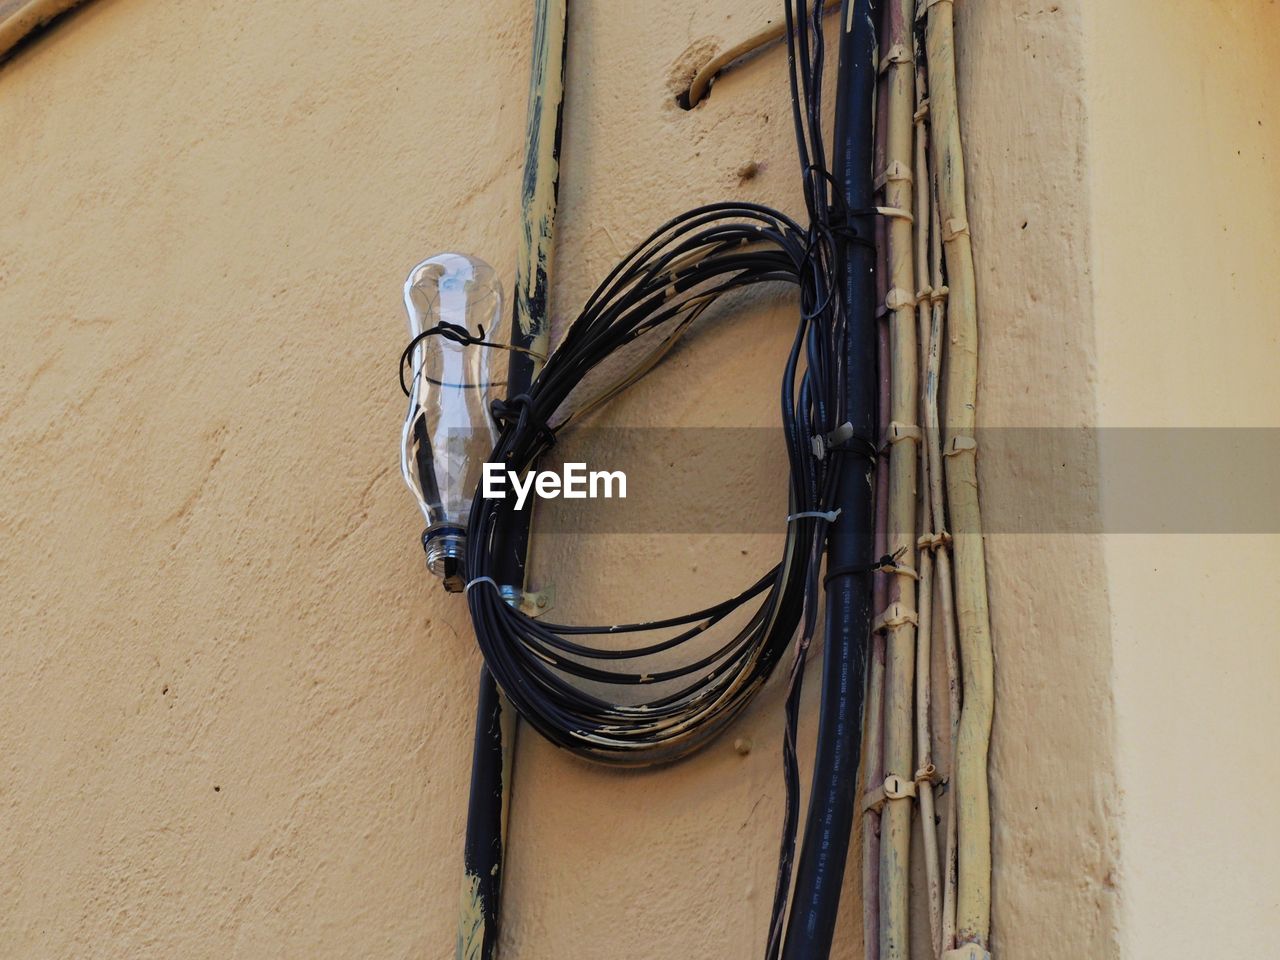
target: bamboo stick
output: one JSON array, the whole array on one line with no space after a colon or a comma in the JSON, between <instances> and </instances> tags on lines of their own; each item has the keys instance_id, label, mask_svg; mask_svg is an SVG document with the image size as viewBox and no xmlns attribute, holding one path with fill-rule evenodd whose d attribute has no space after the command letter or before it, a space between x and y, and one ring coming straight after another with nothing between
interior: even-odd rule
<instances>
[{"instance_id":1,"label":"bamboo stick","mask_svg":"<svg viewBox=\"0 0 1280 960\"><path fill-rule=\"evenodd\" d=\"M550 330L549 295L558 191L567 26L567 0L536 0L533 15L533 33L521 203L521 232L517 256L512 344L521 350L512 352L508 377L509 396L526 390L549 352ZM482 668L464 857L464 868L455 951L456 960L493 960L497 958L503 873L519 717L486 668ZM503 583L524 587L528 555L528 524L516 529L500 561Z\"/></svg>"},{"instance_id":2,"label":"bamboo stick","mask_svg":"<svg viewBox=\"0 0 1280 960\"><path fill-rule=\"evenodd\" d=\"M891 422L887 436L889 467L888 552L896 558L888 607L880 614L887 631L884 740L885 804L882 816L880 891L881 960L909 960L909 873L913 783L913 703L916 634L915 570L918 384L912 196L915 95L915 71L911 37L914 9L913 0L894 0L885 7L886 43L880 66L887 91L885 166L879 177L884 182L884 215L887 219L888 291L884 304L889 313L891 369L890 400Z\"/></svg>"},{"instance_id":3,"label":"bamboo stick","mask_svg":"<svg viewBox=\"0 0 1280 960\"><path fill-rule=\"evenodd\" d=\"M954 787L958 837L958 882L956 908L956 948L952 953L959 957L989 956L991 855L990 805L987 766L993 706L993 659L980 512L977 493L975 425L978 333L975 276L966 205L964 168L955 74L954 15L952 0L936 0L927 6L926 43L933 117L932 149L949 292L949 344L944 386L946 491L955 555L955 589L964 695L955 763Z\"/></svg>"},{"instance_id":4,"label":"bamboo stick","mask_svg":"<svg viewBox=\"0 0 1280 960\"><path fill-rule=\"evenodd\" d=\"M884 628L874 624L869 640L870 652L864 713L862 797L867 798L884 782L883 741L886 646ZM864 960L880 960L880 894L881 806L863 803L863 862L862 881ZM877 329L877 433L881 438L888 433L890 419L890 349L887 317L880 311ZM888 551L888 512L889 464L887 458L878 456L875 467L875 510L874 555L882 558ZM887 86L877 83L875 111L873 168L878 171L885 167L886 139L883 118L887 113ZM876 260L875 278L877 303L882 304L887 293L887 224L882 218L875 222ZM873 611L887 608L890 592L890 576L881 569L873 574Z\"/></svg>"},{"instance_id":5,"label":"bamboo stick","mask_svg":"<svg viewBox=\"0 0 1280 960\"><path fill-rule=\"evenodd\" d=\"M934 521L933 546L936 568L935 587L939 608L938 618L942 624L948 689L948 740L949 782L943 805L947 828L943 861L943 891L941 951L955 947L957 869L956 865L957 825L954 806L954 766L961 708L960 670L949 546L950 540L945 523L942 466L941 433L939 422L938 397L947 289L943 283L941 231L935 195L930 214L930 283L931 319L925 373L925 445L931 512ZM936 195L936 180L931 178L931 191Z\"/></svg>"},{"instance_id":6,"label":"bamboo stick","mask_svg":"<svg viewBox=\"0 0 1280 960\"><path fill-rule=\"evenodd\" d=\"M916 758L923 854L927 889L926 896L932 948L935 956L940 954L942 941L941 920L942 899L934 789L935 767L932 754L932 654L934 566L932 550L934 524L929 491L928 455L922 449L920 459L921 480L919 486L918 509L920 534L918 603L919 611L916 645ZM914 179L916 224L915 237L915 273L921 285L915 296L919 347L918 370L926 371L930 342L930 314L932 289L929 280L929 250L932 207L927 158L927 92L925 75L917 48ZM920 412L925 415L926 400L922 389L919 399Z\"/></svg>"},{"instance_id":7,"label":"bamboo stick","mask_svg":"<svg viewBox=\"0 0 1280 960\"><path fill-rule=\"evenodd\" d=\"M884 630L876 626L870 636L870 656L864 712L863 769L862 797L868 797L884 780L883 749L884 694L886 647ZM866 960L880 960L880 880L881 819L880 806L863 806L863 919L864 951ZM888 498L883 494L888 488L888 460L880 456L876 462L875 483L876 492L874 550L876 557L883 557L888 551ZM878 369L880 373L878 387L879 432L882 437L889 428L889 350L887 324L881 323L878 333ZM887 607L890 589L889 574L877 570L873 577L873 609L881 610ZM883 228L877 227L877 273L878 299L883 302L885 287Z\"/></svg>"}]
</instances>

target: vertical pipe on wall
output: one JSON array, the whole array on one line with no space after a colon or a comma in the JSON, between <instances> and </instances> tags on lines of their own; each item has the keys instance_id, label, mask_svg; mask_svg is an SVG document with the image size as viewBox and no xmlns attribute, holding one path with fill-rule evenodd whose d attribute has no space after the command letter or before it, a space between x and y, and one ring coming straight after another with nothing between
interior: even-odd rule
<instances>
[{"instance_id":1,"label":"vertical pipe on wall","mask_svg":"<svg viewBox=\"0 0 1280 960\"><path fill-rule=\"evenodd\" d=\"M883 783L884 697L886 654L885 632L882 626L876 625L869 638L870 659L864 727L865 752L862 767L862 799L863 859L862 886L864 949L865 960L880 960L880 888L881 806L864 802ZM882 438L888 434L891 402L891 372L888 317L877 309L877 437ZM888 457L877 457L875 472L875 527L874 556L883 558L888 552ZM876 304L883 304L888 290L887 269L887 226L883 218L876 221ZM888 604L891 576L881 568L874 575L873 610L884 610ZM875 123L873 171L884 169L887 148L884 123ZM876 117L887 116L887 86L878 83L876 97Z\"/></svg>"},{"instance_id":2,"label":"vertical pipe on wall","mask_svg":"<svg viewBox=\"0 0 1280 960\"><path fill-rule=\"evenodd\" d=\"M929 465L927 452L922 447L919 461L920 477L917 503L919 532L918 549L918 618L916 650L916 772L931 944L936 957L942 948L942 899L934 786L936 775L933 753L932 697L934 563L934 521L929 488ZM932 291L929 268L929 247L931 239L931 196L927 157L927 90L921 50L916 46L916 89L914 187L916 227L915 234L916 315L918 347L917 365L921 380L919 411L922 424L927 422L927 393Z\"/></svg>"},{"instance_id":3,"label":"vertical pipe on wall","mask_svg":"<svg viewBox=\"0 0 1280 960\"><path fill-rule=\"evenodd\" d=\"M866 798L884 779L883 750L885 662L886 658L884 630L876 629L871 632L866 701L864 716L864 751L861 777L862 787L861 798ZM881 828L880 806L862 803L863 852L862 891L865 960L878 960L880 953L879 923L880 912L879 889ZM888 502L882 491L888 490L888 459L878 456L875 471L875 519L874 556L883 557L888 551ZM889 421L889 355L888 332L884 323L877 323L878 409L877 436L887 433ZM884 609L888 604L890 575L878 568L874 575L873 610ZM887 288L884 282L884 251L883 224L877 224L877 302L882 302Z\"/></svg>"},{"instance_id":4,"label":"vertical pipe on wall","mask_svg":"<svg viewBox=\"0 0 1280 960\"><path fill-rule=\"evenodd\" d=\"M888 606L877 614L886 631L883 811L881 817L880 916L881 960L906 960L909 956L909 871L914 784L913 710L916 632L915 571L918 388L912 188L914 161L915 70L911 28L914 18L913 0L889 0L883 9L885 42L882 48L880 67L887 90L887 115L879 119L886 129L885 168L877 173L877 183L883 183L884 204L880 213L887 218L888 289L883 307L889 315L891 377L890 426L884 439L889 460L888 552L895 558Z\"/></svg>"},{"instance_id":5,"label":"vertical pipe on wall","mask_svg":"<svg viewBox=\"0 0 1280 960\"><path fill-rule=\"evenodd\" d=\"M521 202L521 234L517 257L512 344L524 349L510 352L508 398L524 393L538 372L537 355L546 356L550 339L548 300L558 194L567 32L567 0L535 0L532 51ZM487 668L482 667L464 854L464 873L456 953L457 960L492 960L497 952L503 862L517 724L515 715ZM529 528L526 521L500 548L501 583L517 595L523 591Z\"/></svg>"},{"instance_id":6,"label":"vertical pipe on wall","mask_svg":"<svg viewBox=\"0 0 1280 960\"><path fill-rule=\"evenodd\" d=\"M933 521L931 544L936 569L935 586L937 613L942 629L947 680L947 744L946 755L948 788L944 794L942 810L947 825L942 861L943 891L940 950L945 951L955 946L956 889L958 881L956 860L957 828L955 811L954 764L962 701L949 534L946 530L941 441L938 400L947 289L943 279L941 233L936 195L936 178L930 178L930 196L934 199L930 206L930 319L924 385L926 471L931 517Z\"/></svg>"},{"instance_id":7,"label":"vertical pipe on wall","mask_svg":"<svg viewBox=\"0 0 1280 960\"><path fill-rule=\"evenodd\" d=\"M509 780L514 743L515 726L510 705L506 703L487 668L481 667L466 832L464 843L464 869L455 955L458 960L490 960L496 953Z\"/></svg>"},{"instance_id":8,"label":"vertical pipe on wall","mask_svg":"<svg viewBox=\"0 0 1280 960\"><path fill-rule=\"evenodd\" d=\"M944 386L944 453L947 500L954 546L957 612L964 698L955 761L954 788L958 835L958 882L956 912L956 959L987 956L990 932L991 831L987 766L993 706L993 662L985 564L977 489L975 425L978 334L975 275L966 204L964 168L955 73L954 12L951 0L937 0L927 7L926 43L933 118L932 148L948 286L949 340Z\"/></svg>"},{"instance_id":9,"label":"vertical pipe on wall","mask_svg":"<svg viewBox=\"0 0 1280 960\"><path fill-rule=\"evenodd\" d=\"M827 567L864 570L832 579L826 594L822 703L811 793L783 952L785 960L826 960L830 952L856 804L856 782L865 659L864 646L869 632L872 505L872 460L860 456L844 456L834 501L842 510L829 529ZM872 198L872 115L875 92L874 37L870 0L845 0L841 12L834 153L835 177L842 186L843 208L852 212L849 225L863 241L844 240L839 255L839 279L844 321L844 360L845 414L857 437L874 437L875 397L875 339L873 221L867 214Z\"/></svg>"}]
</instances>

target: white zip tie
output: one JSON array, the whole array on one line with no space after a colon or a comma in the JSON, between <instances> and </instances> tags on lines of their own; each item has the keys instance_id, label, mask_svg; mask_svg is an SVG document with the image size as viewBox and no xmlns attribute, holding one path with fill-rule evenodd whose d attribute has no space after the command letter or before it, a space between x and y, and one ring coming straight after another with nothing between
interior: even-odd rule
<instances>
[{"instance_id":1,"label":"white zip tie","mask_svg":"<svg viewBox=\"0 0 1280 960\"><path fill-rule=\"evenodd\" d=\"M892 565L885 565L878 568L882 572L890 574L902 575L918 581L920 578L918 572L912 567L895 563Z\"/></svg>"},{"instance_id":2,"label":"white zip tie","mask_svg":"<svg viewBox=\"0 0 1280 960\"><path fill-rule=\"evenodd\" d=\"M917 546L921 549L926 549L935 550L950 543L952 538L947 531L945 529L935 532L921 535L917 542Z\"/></svg>"},{"instance_id":3,"label":"white zip tie","mask_svg":"<svg viewBox=\"0 0 1280 960\"><path fill-rule=\"evenodd\" d=\"M918 618L916 612L900 602L893 602L874 620L871 633L877 633L883 630L909 624L918 627Z\"/></svg>"},{"instance_id":4,"label":"white zip tie","mask_svg":"<svg viewBox=\"0 0 1280 960\"><path fill-rule=\"evenodd\" d=\"M917 770L915 774L914 779L917 784L925 782L932 784L940 783L943 779L935 764L929 763Z\"/></svg>"},{"instance_id":5,"label":"white zip tie","mask_svg":"<svg viewBox=\"0 0 1280 960\"><path fill-rule=\"evenodd\" d=\"M883 782L870 790L863 797L863 812L879 812L888 800L892 800L913 798L917 796L916 782L901 776L891 774L886 776Z\"/></svg>"},{"instance_id":6,"label":"white zip tie","mask_svg":"<svg viewBox=\"0 0 1280 960\"><path fill-rule=\"evenodd\" d=\"M870 208L876 215L894 219L899 219L914 223L914 217L911 211L902 208L887 206L877 206ZM948 221L948 224L955 222L963 223L963 221Z\"/></svg>"},{"instance_id":7,"label":"white zip tie","mask_svg":"<svg viewBox=\"0 0 1280 960\"><path fill-rule=\"evenodd\" d=\"M956 456L971 451L975 451L976 457L977 442L974 438L966 436L954 436L950 444L943 450L943 457Z\"/></svg>"},{"instance_id":8,"label":"white zip tie","mask_svg":"<svg viewBox=\"0 0 1280 960\"><path fill-rule=\"evenodd\" d=\"M883 305L883 309L886 314L900 309L917 306L917 299L904 289L895 286L887 292Z\"/></svg>"},{"instance_id":9,"label":"white zip tie","mask_svg":"<svg viewBox=\"0 0 1280 960\"><path fill-rule=\"evenodd\" d=\"M895 421L891 421L884 440L884 447L906 440L920 441L922 437L921 428L917 425L903 423Z\"/></svg>"},{"instance_id":10,"label":"white zip tie","mask_svg":"<svg viewBox=\"0 0 1280 960\"><path fill-rule=\"evenodd\" d=\"M854 430L851 422L846 421L825 436L815 436L810 440L814 456L818 459L825 459L827 452L834 447L845 442L854 436Z\"/></svg>"},{"instance_id":11,"label":"white zip tie","mask_svg":"<svg viewBox=\"0 0 1280 960\"><path fill-rule=\"evenodd\" d=\"M828 522L833 522L837 519L841 512L841 507L831 511L807 511L790 514L786 517L786 522L790 523L796 520L806 518L813 518L826 520Z\"/></svg>"},{"instance_id":12,"label":"white zip tie","mask_svg":"<svg viewBox=\"0 0 1280 960\"><path fill-rule=\"evenodd\" d=\"M464 588L464 594L468 594L472 587L479 583L487 582L491 584L500 591L501 587L492 577L486 576L482 576L469 581Z\"/></svg>"},{"instance_id":13,"label":"white zip tie","mask_svg":"<svg viewBox=\"0 0 1280 960\"><path fill-rule=\"evenodd\" d=\"M895 160L888 164L886 168L876 177L873 183L873 188L879 190L891 181L913 182L913 175L910 169L904 164Z\"/></svg>"},{"instance_id":14,"label":"white zip tie","mask_svg":"<svg viewBox=\"0 0 1280 960\"><path fill-rule=\"evenodd\" d=\"M897 64L907 65L914 64L914 59L910 50L903 44L899 43L892 46L878 62L877 67L877 74L884 74L891 66Z\"/></svg>"}]
</instances>

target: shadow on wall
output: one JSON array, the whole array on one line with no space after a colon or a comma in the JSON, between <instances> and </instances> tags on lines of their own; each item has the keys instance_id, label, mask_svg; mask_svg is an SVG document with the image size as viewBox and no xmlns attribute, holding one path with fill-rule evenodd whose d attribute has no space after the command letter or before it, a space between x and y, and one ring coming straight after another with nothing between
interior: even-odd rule
<instances>
[{"instance_id":1,"label":"shadow on wall","mask_svg":"<svg viewBox=\"0 0 1280 960\"><path fill-rule=\"evenodd\" d=\"M24 45L38 37L57 20L73 8L82 4L86 0L0 0L0 63Z\"/></svg>"}]
</instances>

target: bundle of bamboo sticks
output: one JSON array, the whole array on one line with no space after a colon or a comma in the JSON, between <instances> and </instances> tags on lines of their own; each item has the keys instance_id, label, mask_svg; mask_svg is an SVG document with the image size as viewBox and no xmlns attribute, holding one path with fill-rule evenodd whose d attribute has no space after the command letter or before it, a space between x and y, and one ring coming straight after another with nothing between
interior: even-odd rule
<instances>
[{"instance_id":1,"label":"bundle of bamboo sticks","mask_svg":"<svg viewBox=\"0 0 1280 960\"><path fill-rule=\"evenodd\" d=\"M879 256L882 456L877 469L877 552L893 557L893 566L878 573L864 727L863 901L866 960L907 960L911 955L911 905L923 901L928 917L928 954L941 960L990 960L991 837L987 763L993 696L993 664L982 534L977 494L975 424L978 331L972 246L967 220L964 170L956 89L953 0L889 0L882 7L876 140L876 186L880 196ZM924 882L912 891L912 832L918 830L923 869L913 873ZM936 673L945 674L945 697L932 697Z\"/></svg>"}]
</instances>

